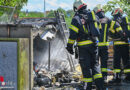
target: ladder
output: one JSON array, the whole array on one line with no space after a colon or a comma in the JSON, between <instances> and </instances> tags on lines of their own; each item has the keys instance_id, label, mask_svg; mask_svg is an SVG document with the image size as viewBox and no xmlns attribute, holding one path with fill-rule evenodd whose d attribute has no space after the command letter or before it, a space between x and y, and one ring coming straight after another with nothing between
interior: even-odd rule
<instances>
[{"instance_id":1,"label":"ladder","mask_svg":"<svg viewBox=\"0 0 130 90\"><path fill-rule=\"evenodd\" d=\"M64 45L65 48L67 44L67 40L68 36L66 35L69 35L69 31L66 23L64 14L63 13L59 13L59 11L55 11L56 20L59 27L60 33L64 36L62 37ZM75 67L74 62L71 55L66 51L68 50L65 50L67 55L68 59L70 65L71 71L75 71Z\"/></svg>"}]
</instances>

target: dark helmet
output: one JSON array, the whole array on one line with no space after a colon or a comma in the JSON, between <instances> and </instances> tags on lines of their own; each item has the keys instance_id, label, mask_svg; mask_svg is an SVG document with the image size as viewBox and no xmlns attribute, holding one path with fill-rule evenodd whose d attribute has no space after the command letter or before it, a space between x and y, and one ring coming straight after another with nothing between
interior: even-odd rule
<instances>
[{"instance_id":1,"label":"dark helmet","mask_svg":"<svg viewBox=\"0 0 130 90\"><path fill-rule=\"evenodd\" d=\"M93 10L95 13L101 12L105 12L104 11L101 6L100 4L96 6Z\"/></svg>"},{"instance_id":2,"label":"dark helmet","mask_svg":"<svg viewBox=\"0 0 130 90\"><path fill-rule=\"evenodd\" d=\"M116 8L112 11L111 15L113 16L117 15L121 15L122 17L123 13L123 10L120 8Z\"/></svg>"}]
</instances>

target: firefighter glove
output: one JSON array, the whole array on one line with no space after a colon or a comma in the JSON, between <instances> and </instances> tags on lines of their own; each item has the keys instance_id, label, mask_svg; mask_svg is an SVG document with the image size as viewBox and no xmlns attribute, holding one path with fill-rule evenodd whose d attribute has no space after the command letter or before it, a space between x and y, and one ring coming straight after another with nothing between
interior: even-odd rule
<instances>
[{"instance_id":1,"label":"firefighter glove","mask_svg":"<svg viewBox=\"0 0 130 90\"><path fill-rule=\"evenodd\" d=\"M69 44L68 43L66 48L67 50L70 54L74 54L73 47L73 45Z\"/></svg>"}]
</instances>

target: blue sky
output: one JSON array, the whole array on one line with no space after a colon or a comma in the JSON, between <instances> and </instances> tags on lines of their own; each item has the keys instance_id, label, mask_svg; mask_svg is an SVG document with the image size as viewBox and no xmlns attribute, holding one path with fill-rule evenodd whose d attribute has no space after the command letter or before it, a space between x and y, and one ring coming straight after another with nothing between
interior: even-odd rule
<instances>
[{"instance_id":1,"label":"blue sky","mask_svg":"<svg viewBox=\"0 0 130 90\"><path fill-rule=\"evenodd\" d=\"M64 10L72 9L73 2L76 0L46 0L46 10L55 10L59 7L66 9ZM27 11L25 10L32 11L37 11L44 12L44 0L28 0L28 4L23 7L22 11ZM88 6L89 9L93 9L93 7L94 7L98 4L102 4L103 5L107 3L107 1L110 1L108 0L84 0L84 1Z\"/></svg>"}]
</instances>

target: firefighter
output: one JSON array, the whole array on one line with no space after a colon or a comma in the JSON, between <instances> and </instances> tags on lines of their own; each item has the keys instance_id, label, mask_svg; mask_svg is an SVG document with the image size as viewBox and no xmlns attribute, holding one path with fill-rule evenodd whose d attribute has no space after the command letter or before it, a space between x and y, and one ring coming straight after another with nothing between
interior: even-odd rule
<instances>
[{"instance_id":1,"label":"firefighter","mask_svg":"<svg viewBox=\"0 0 130 90\"><path fill-rule=\"evenodd\" d=\"M114 41L114 71L116 74L114 78L110 83L120 83L121 81L120 75L121 69L121 64L120 66L121 62L121 58L122 59L123 69L124 67L123 71L126 75L126 76L125 80L128 81L130 81L130 69L129 54L129 49L128 38L129 34L128 31L129 33L128 28L129 30L128 22L128 18L126 17L122 17L123 12L122 9L118 8L117 8L113 10L112 15L114 19L113 20L117 22L121 25L123 34L122 36L125 36L121 38L121 37Z\"/></svg>"},{"instance_id":2,"label":"firefighter","mask_svg":"<svg viewBox=\"0 0 130 90\"><path fill-rule=\"evenodd\" d=\"M98 50L99 48L98 53L99 51L99 56L101 64L101 69L103 77L104 83L105 84L107 84L107 67L108 53L108 45L109 47L108 37L109 27L108 26L109 18L105 16L105 14L101 7L102 6L96 6L94 9L94 11L98 17L99 19L99 27L100 33L98 46L99 46Z\"/></svg>"},{"instance_id":3,"label":"firefighter","mask_svg":"<svg viewBox=\"0 0 130 90\"><path fill-rule=\"evenodd\" d=\"M97 23L96 17L93 11L87 10L86 9L87 5L82 1L84 0L75 0L75 1L73 5L73 9L74 7L75 14L72 20L70 30L70 35L68 40L67 49L70 54L73 54L73 46L76 41L79 51L79 62L82 70L83 76L83 80L85 88L83 89L88 90L92 90L92 83L94 80L97 87L99 90L103 90L103 82L102 75L100 70L100 66L98 60L98 54L97 50L98 50L96 42L99 35L99 31Z\"/></svg>"}]
</instances>

